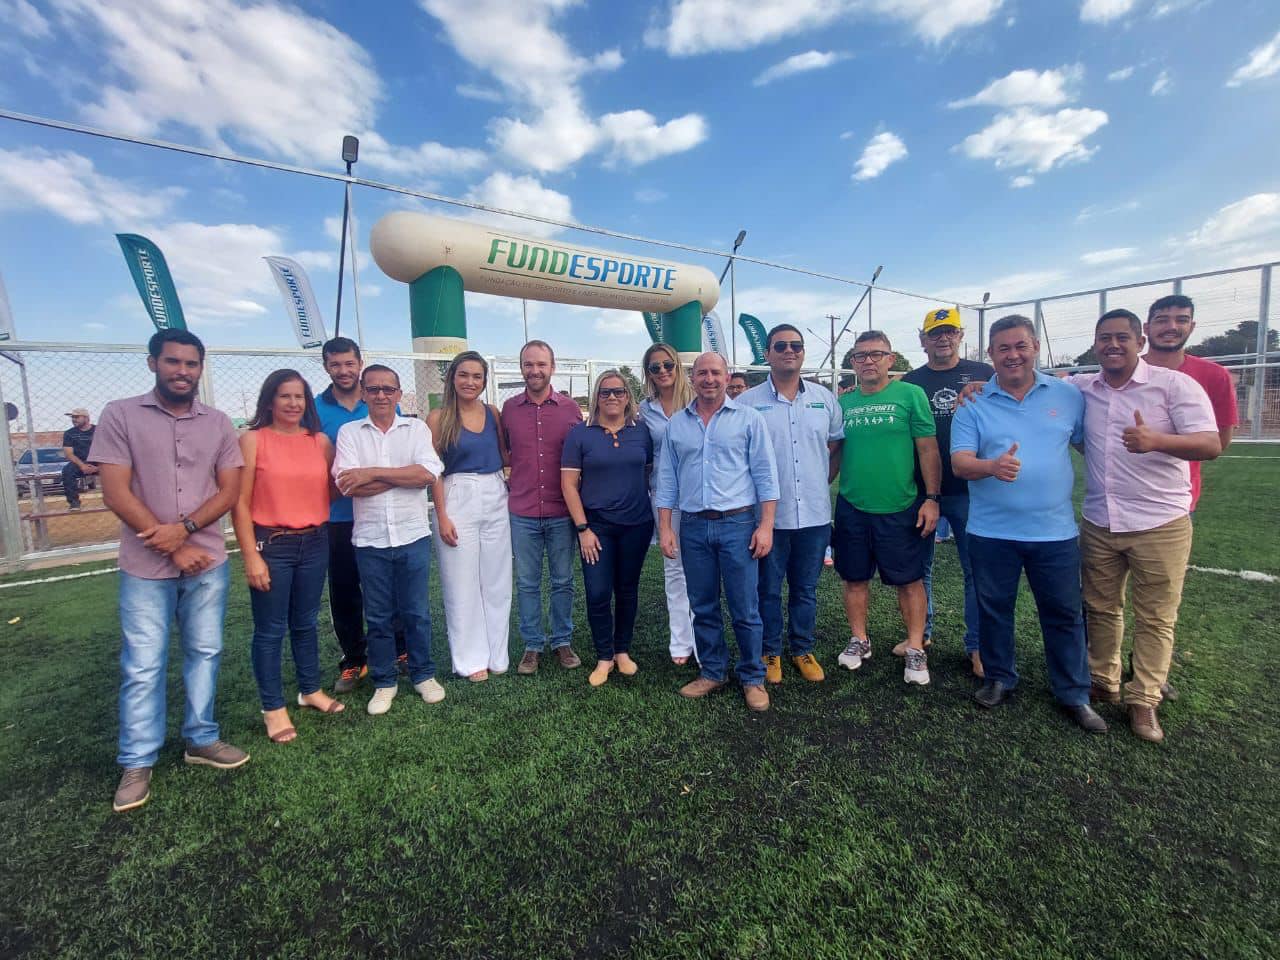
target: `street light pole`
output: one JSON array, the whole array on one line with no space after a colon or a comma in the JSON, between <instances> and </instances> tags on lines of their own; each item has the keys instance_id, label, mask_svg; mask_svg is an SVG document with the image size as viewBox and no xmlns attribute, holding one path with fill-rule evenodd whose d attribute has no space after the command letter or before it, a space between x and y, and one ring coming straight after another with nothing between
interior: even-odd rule
<instances>
[{"instance_id":1,"label":"street light pole","mask_svg":"<svg viewBox=\"0 0 1280 960\"><path fill-rule=\"evenodd\" d=\"M737 322L734 266L736 253L745 239L747 231L742 228L737 235L732 247L731 254L725 268L720 277L720 284L722 285L727 272L730 278L731 312L730 324L731 332L731 364L736 368L736 330Z\"/></svg>"},{"instance_id":2,"label":"street light pole","mask_svg":"<svg viewBox=\"0 0 1280 960\"><path fill-rule=\"evenodd\" d=\"M348 239L348 228L350 217L351 195L351 185L349 181L345 185L343 215L340 244L340 256L335 314L335 337L340 334L341 315L346 246ZM343 138L342 149L342 159L345 163L347 176L351 176L354 163L358 161L359 141L357 137L348 135Z\"/></svg>"}]
</instances>

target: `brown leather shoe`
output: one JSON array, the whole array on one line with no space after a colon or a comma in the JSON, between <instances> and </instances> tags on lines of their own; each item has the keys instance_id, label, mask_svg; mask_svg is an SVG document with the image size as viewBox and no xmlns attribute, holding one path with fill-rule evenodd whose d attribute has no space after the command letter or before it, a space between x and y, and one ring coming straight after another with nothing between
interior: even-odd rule
<instances>
[{"instance_id":1,"label":"brown leather shoe","mask_svg":"<svg viewBox=\"0 0 1280 960\"><path fill-rule=\"evenodd\" d=\"M699 677L679 689L680 696L693 699L701 698L725 686L725 681L714 681L703 677Z\"/></svg>"},{"instance_id":2,"label":"brown leather shoe","mask_svg":"<svg viewBox=\"0 0 1280 960\"><path fill-rule=\"evenodd\" d=\"M782 684L782 679L781 656L766 656L763 658L766 669L766 682L773 684Z\"/></svg>"},{"instance_id":3,"label":"brown leather shoe","mask_svg":"<svg viewBox=\"0 0 1280 960\"><path fill-rule=\"evenodd\" d=\"M1096 683L1091 683L1089 698L1091 703L1098 703L1117 704L1121 703L1121 695L1119 691L1112 691Z\"/></svg>"},{"instance_id":4,"label":"brown leather shoe","mask_svg":"<svg viewBox=\"0 0 1280 960\"><path fill-rule=\"evenodd\" d=\"M520 675L531 675L536 673L539 667L540 655L537 651L526 650L523 655L517 667L517 673Z\"/></svg>"},{"instance_id":5,"label":"brown leather shoe","mask_svg":"<svg viewBox=\"0 0 1280 960\"><path fill-rule=\"evenodd\" d=\"M577 668L581 665L581 661L569 644L555 649L555 653L562 668L569 669Z\"/></svg>"},{"instance_id":6,"label":"brown leather shoe","mask_svg":"<svg viewBox=\"0 0 1280 960\"><path fill-rule=\"evenodd\" d=\"M113 800L113 811L123 812L140 807L148 801L150 793L149 787L152 771L150 767L125 768Z\"/></svg>"},{"instance_id":7,"label":"brown leather shoe","mask_svg":"<svg viewBox=\"0 0 1280 960\"><path fill-rule=\"evenodd\" d=\"M756 712L763 712L768 710L770 705L769 697L763 685L744 685L743 689L744 699L749 710Z\"/></svg>"},{"instance_id":8,"label":"brown leather shoe","mask_svg":"<svg viewBox=\"0 0 1280 960\"><path fill-rule=\"evenodd\" d=\"M212 766L218 769L228 770L238 768L249 761L250 754L226 742L219 740L204 746L187 745L183 757L187 764Z\"/></svg>"},{"instance_id":9,"label":"brown leather shoe","mask_svg":"<svg viewBox=\"0 0 1280 960\"><path fill-rule=\"evenodd\" d=\"M1158 721L1156 707L1144 705L1132 704L1129 707L1130 726L1133 733L1140 738L1149 742L1158 743L1164 741L1164 733Z\"/></svg>"}]
</instances>

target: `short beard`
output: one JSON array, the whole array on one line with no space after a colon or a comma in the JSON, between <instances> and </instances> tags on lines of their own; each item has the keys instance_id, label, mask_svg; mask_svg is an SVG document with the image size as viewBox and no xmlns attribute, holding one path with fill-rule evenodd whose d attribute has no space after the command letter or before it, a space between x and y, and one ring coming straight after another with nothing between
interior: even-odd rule
<instances>
[{"instance_id":1,"label":"short beard","mask_svg":"<svg viewBox=\"0 0 1280 960\"><path fill-rule=\"evenodd\" d=\"M1167 353L1178 352L1184 348L1189 338L1185 338L1174 346L1161 345L1157 341L1153 339L1149 341L1151 349L1158 352Z\"/></svg>"},{"instance_id":2,"label":"short beard","mask_svg":"<svg viewBox=\"0 0 1280 960\"><path fill-rule=\"evenodd\" d=\"M190 393L185 395L177 394L168 389L162 380L157 378L155 385L155 391L161 398L175 404L192 401L196 398L198 391L198 381L195 382Z\"/></svg>"}]
</instances>

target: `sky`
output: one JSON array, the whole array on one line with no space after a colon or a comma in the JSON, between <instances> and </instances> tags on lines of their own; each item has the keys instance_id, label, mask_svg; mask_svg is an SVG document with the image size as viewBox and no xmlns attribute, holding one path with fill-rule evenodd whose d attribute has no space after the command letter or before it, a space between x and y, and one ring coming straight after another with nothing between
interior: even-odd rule
<instances>
[{"instance_id":1,"label":"sky","mask_svg":"<svg viewBox=\"0 0 1280 960\"><path fill-rule=\"evenodd\" d=\"M0 0L0 109L338 173L343 134L361 137L358 176L453 198L722 251L746 228L741 254L835 276L866 280L882 264L881 284L926 295L918 300L877 291L871 316L919 361L913 333L931 305L1019 299L1280 259L1280 9L1273 0L660 0L613 4L580 0L379 0L368 4L144 0ZM143 233L165 251L191 328L213 346L293 347L292 329L262 256L291 255L308 270L332 334L343 185L0 119L0 269L21 339L141 344L152 331L113 234ZM368 254L368 229L385 213L409 208L470 219L476 212L359 186L354 191L362 322L366 348L405 351L410 343L407 287L381 274ZM827 336L827 313L848 317L860 288L740 261L732 297L738 310ZM648 341L639 314L530 302L529 334L550 341L560 355L637 361ZM521 302L468 294L469 343L487 354L513 355L523 338ZM721 269L725 261L525 222L522 232ZM1082 351L1093 300L1059 323L1063 351ZM1256 303L1256 273L1213 288L1221 303ZM1145 312L1150 290L1108 302ZM348 278L342 332L355 333ZM717 313L731 317L727 281Z\"/></svg>"}]
</instances>

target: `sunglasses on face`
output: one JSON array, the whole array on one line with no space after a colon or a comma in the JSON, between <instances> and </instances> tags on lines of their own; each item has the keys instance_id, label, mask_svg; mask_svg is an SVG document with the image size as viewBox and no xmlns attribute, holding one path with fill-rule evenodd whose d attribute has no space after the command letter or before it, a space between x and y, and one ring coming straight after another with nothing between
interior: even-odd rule
<instances>
[{"instance_id":1,"label":"sunglasses on face","mask_svg":"<svg viewBox=\"0 0 1280 960\"><path fill-rule=\"evenodd\" d=\"M805 348L804 342L800 340L793 340L789 341L779 340L775 340L773 346L774 352L785 352L788 350L795 353L803 352Z\"/></svg>"},{"instance_id":2,"label":"sunglasses on face","mask_svg":"<svg viewBox=\"0 0 1280 960\"><path fill-rule=\"evenodd\" d=\"M647 369L649 373L655 375L663 371L671 372L675 366L674 361L666 360L668 361L654 362L650 363Z\"/></svg>"},{"instance_id":3,"label":"sunglasses on face","mask_svg":"<svg viewBox=\"0 0 1280 960\"><path fill-rule=\"evenodd\" d=\"M945 338L954 338L959 336L960 332L958 329L949 327L941 327L933 330L926 334L927 339L935 341Z\"/></svg>"},{"instance_id":4,"label":"sunglasses on face","mask_svg":"<svg viewBox=\"0 0 1280 960\"><path fill-rule=\"evenodd\" d=\"M600 388L597 395L601 398L623 398L627 395L628 391L625 387L616 387L612 388Z\"/></svg>"},{"instance_id":5,"label":"sunglasses on face","mask_svg":"<svg viewBox=\"0 0 1280 960\"><path fill-rule=\"evenodd\" d=\"M363 387L364 392L373 396L383 395L390 396L401 390L396 386L370 385Z\"/></svg>"},{"instance_id":6,"label":"sunglasses on face","mask_svg":"<svg viewBox=\"0 0 1280 960\"><path fill-rule=\"evenodd\" d=\"M856 352L852 354L853 362L860 363L870 360L878 362L892 355L892 352L876 350L874 351L868 351Z\"/></svg>"}]
</instances>

